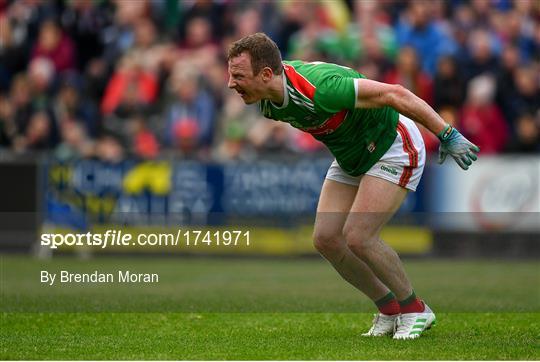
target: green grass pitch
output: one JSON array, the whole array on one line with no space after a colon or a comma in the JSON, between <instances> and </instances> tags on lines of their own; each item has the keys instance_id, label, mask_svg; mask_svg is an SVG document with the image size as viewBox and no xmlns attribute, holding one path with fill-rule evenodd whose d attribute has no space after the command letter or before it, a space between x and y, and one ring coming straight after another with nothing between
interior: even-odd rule
<instances>
[{"instance_id":1,"label":"green grass pitch","mask_svg":"<svg viewBox=\"0 0 540 362\"><path fill-rule=\"evenodd\" d=\"M327 263L320 259L115 258L109 257L84 260L68 257L56 257L49 261L41 261L21 256L2 255L0 261L1 281L0 359L128 359L253 360L276 359L384 360L475 359L539 359L540 267L537 261L496 261L406 260L405 264L417 291L436 312L439 323L418 340L394 341L390 338L362 338L359 334L369 328L374 309L369 301L340 279ZM43 269L53 271L63 269L82 272L95 270L108 271L127 269L160 273L160 282L156 285L128 285L48 287L39 285L39 271Z\"/></svg>"}]
</instances>

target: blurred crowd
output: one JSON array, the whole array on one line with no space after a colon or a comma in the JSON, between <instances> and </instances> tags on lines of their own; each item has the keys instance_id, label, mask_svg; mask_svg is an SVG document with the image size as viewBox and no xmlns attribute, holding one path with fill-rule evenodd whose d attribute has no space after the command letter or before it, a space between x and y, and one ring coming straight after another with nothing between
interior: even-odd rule
<instances>
[{"instance_id":1,"label":"blurred crowd","mask_svg":"<svg viewBox=\"0 0 540 362\"><path fill-rule=\"evenodd\" d=\"M325 153L324 148L310 136L282 123L265 120L259 115L255 105L246 107L236 93L227 89L226 51L231 42L250 33L264 31L276 41L286 59L318 60L343 64L358 70L369 78L404 85L435 108L447 122L455 125L486 154L509 152L540 153L540 2L532 0L356 0L271 1L212 0L0 0L0 148L21 152L46 151L63 160L85 157L117 162L127 158L152 159L169 155L206 160L250 160L265 154ZM438 141L424 129L427 151L436 152Z\"/></svg>"}]
</instances>

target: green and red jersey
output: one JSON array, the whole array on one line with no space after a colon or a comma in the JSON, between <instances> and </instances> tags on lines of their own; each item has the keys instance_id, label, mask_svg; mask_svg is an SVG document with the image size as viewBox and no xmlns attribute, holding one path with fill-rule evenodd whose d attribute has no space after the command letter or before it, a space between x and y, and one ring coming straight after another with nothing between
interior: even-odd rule
<instances>
[{"instance_id":1,"label":"green and red jersey","mask_svg":"<svg viewBox=\"0 0 540 362\"><path fill-rule=\"evenodd\" d=\"M396 129L399 115L397 111L390 107L364 109L355 107L358 92L356 79L366 77L350 68L328 63L319 62L285 61L284 66L284 101L282 105L277 105L268 100L261 100L260 107L262 114L268 118L289 123L294 127L311 134L326 145L344 171L353 176L357 176L366 172L376 163L391 146L397 135Z\"/></svg>"}]
</instances>

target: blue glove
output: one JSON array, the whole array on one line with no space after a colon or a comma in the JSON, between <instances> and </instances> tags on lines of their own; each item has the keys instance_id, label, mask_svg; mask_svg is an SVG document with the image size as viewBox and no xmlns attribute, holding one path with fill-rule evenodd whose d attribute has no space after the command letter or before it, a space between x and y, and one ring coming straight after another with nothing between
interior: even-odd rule
<instances>
[{"instance_id":1,"label":"blue glove","mask_svg":"<svg viewBox=\"0 0 540 362\"><path fill-rule=\"evenodd\" d=\"M439 133L438 137L441 142L439 149L439 158L438 162L441 164L445 161L447 155L450 155L462 169L467 170L472 163L472 162L477 160L477 154L480 150L478 146L475 145L468 140L458 131L450 125L446 125L445 129Z\"/></svg>"}]
</instances>

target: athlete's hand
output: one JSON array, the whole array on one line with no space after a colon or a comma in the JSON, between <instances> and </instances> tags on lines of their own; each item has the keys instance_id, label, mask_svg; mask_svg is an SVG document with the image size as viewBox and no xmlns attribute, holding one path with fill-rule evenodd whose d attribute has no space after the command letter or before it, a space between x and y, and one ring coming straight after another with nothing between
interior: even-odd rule
<instances>
[{"instance_id":1,"label":"athlete's hand","mask_svg":"<svg viewBox=\"0 0 540 362\"><path fill-rule=\"evenodd\" d=\"M472 163L472 162L477 160L477 154L480 150L478 146L475 145L464 137L461 133L448 124L443 131L438 136L441 142L439 149L439 163L443 163L445 160L447 155L450 155L462 169L467 170Z\"/></svg>"}]
</instances>

